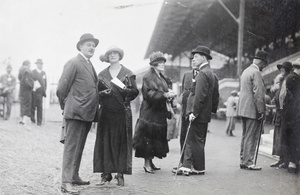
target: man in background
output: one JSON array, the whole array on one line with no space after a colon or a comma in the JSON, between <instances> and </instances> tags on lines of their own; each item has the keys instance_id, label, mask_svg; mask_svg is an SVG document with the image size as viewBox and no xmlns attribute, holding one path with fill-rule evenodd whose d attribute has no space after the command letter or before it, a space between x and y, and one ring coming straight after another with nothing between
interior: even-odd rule
<instances>
[{"instance_id":1,"label":"man in background","mask_svg":"<svg viewBox=\"0 0 300 195\"><path fill-rule=\"evenodd\" d=\"M266 91L261 73L261 72L268 64L268 53L263 51L258 51L254 57L253 62L249 67L244 70L241 76L241 87L237 113L242 119L242 125L243 129L241 145L240 156L240 168L248 170L261 170L261 167L256 166L253 160L254 160L255 151L261 131L262 125L265 115L265 97Z\"/></svg>"},{"instance_id":2,"label":"man in background","mask_svg":"<svg viewBox=\"0 0 300 195\"><path fill-rule=\"evenodd\" d=\"M2 75L0 78L0 85L1 87L0 94L4 99L6 107L6 113L2 113L4 114L4 119L7 120L10 118L11 113L11 109L14 99L14 92L16 85L16 77L11 74L12 70L12 68L11 64L8 64L6 69L7 73L7 74Z\"/></svg>"},{"instance_id":3,"label":"man in background","mask_svg":"<svg viewBox=\"0 0 300 195\"><path fill-rule=\"evenodd\" d=\"M37 69L35 69L32 71L34 82L35 82L34 87L32 94L32 98L31 115L31 121L34 123L38 122L37 123L37 125L40 126L42 125L43 111L43 97L46 97L47 81L46 74L44 70L43 72L43 63L42 59L36 59L38 60L34 63L37 65ZM37 110L37 122L35 119L35 110Z\"/></svg>"}]
</instances>

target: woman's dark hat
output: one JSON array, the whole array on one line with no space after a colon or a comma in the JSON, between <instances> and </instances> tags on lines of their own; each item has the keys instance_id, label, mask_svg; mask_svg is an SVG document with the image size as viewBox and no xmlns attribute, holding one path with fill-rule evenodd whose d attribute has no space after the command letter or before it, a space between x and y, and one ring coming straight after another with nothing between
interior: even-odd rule
<instances>
[{"instance_id":1,"label":"woman's dark hat","mask_svg":"<svg viewBox=\"0 0 300 195\"><path fill-rule=\"evenodd\" d=\"M80 37L80 39L78 43L77 42L77 47L76 45L78 51L80 51L80 50L79 46L83 43L87 41L92 41L96 44L95 45L96 48L99 42L99 40L95 38L94 37L92 34L88 33L84 34Z\"/></svg>"},{"instance_id":2,"label":"woman's dark hat","mask_svg":"<svg viewBox=\"0 0 300 195\"><path fill-rule=\"evenodd\" d=\"M278 64L277 67L279 71L281 68L285 68L286 71L289 72L291 71L293 67L292 68L292 63L291 63L287 61L283 62L282 64Z\"/></svg>"},{"instance_id":3,"label":"woman's dark hat","mask_svg":"<svg viewBox=\"0 0 300 195\"><path fill-rule=\"evenodd\" d=\"M159 51L155 52L154 52L149 56L150 60L150 63L148 64L152 65L156 65L159 61L163 61L166 62L166 58L165 58L163 53Z\"/></svg>"},{"instance_id":4,"label":"woman's dark hat","mask_svg":"<svg viewBox=\"0 0 300 195\"><path fill-rule=\"evenodd\" d=\"M202 54L206 56L207 56L208 60L211 60L212 58L210 54L210 49L207 47L203 46L199 46L195 49L191 51L193 52L191 52L193 56L196 52L197 53Z\"/></svg>"},{"instance_id":5,"label":"woman's dark hat","mask_svg":"<svg viewBox=\"0 0 300 195\"><path fill-rule=\"evenodd\" d=\"M268 57L268 53L264 51L258 51L253 58L255 59L259 59L262 60L267 63L269 62Z\"/></svg>"}]
</instances>

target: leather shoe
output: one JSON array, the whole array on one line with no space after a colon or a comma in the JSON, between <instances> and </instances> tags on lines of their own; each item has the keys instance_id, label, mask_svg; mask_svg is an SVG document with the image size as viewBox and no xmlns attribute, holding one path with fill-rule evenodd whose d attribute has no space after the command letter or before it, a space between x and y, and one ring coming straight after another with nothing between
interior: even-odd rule
<instances>
[{"instance_id":1,"label":"leather shoe","mask_svg":"<svg viewBox=\"0 0 300 195\"><path fill-rule=\"evenodd\" d=\"M279 169L287 169L288 167L288 163L283 162L283 163L278 166Z\"/></svg>"},{"instance_id":2,"label":"leather shoe","mask_svg":"<svg viewBox=\"0 0 300 195\"><path fill-rule=\"evenodd\" d=\"M70 183L62 183L61 188L61 192L66 193L72 194L76 194L79 195L79 191L73 188L75 187Z\"/></svg>"},{"instance_id":3,"label":"leather shoe","mask_svg":"<svg viewBox=\"0 0 300 195\"><path fill-rule=\"evenodd\" d=\"M261 167L257 167L257 166L253 164L251 165L247 165L249 166L245 165L246 167L245 170L256 170L257 171L263 169Z\"/></svg>"},{"instance_id":4,"label":"leather shoe","mask_svg":"<svg viewBox=\"0 0 300 195\"><path fill-rule=\"evenodd\" d=\"M156 167L151 160L150 165L152 170L160 170L161 168L160 167Z\"/></svg>"},{"instance_id":5,"label":"leather shoe","mask_svg":"<svg viewBox=\"0 0 300 195\"><path fill-rule=\"evenodd\" d=\"M240 168L242 169L246 169L248 167L246 165L242 164L240 164Z\"/></svg>"},{"instance_id":6,"label":"leather shoe","mask_svg":"<svg viewBox=\"0 0 300 195\"><path fill-rule=\"evenodd\" d=\"M83 181L79 176L79 178L71 183L74 185L88 185L91 183L88 181Z\"/></svg>"},{"instance_id":7,"label":"leather shoe","mask_svg":"<svg viewBox=\"0 0 300 195\"><path fill-rule=\"evenodd\" d=\"M269 166L272 167L279 167L280 164L281 166L282 162L280 161L278 161L273 163Z\"/></svg>"}]
</instances>

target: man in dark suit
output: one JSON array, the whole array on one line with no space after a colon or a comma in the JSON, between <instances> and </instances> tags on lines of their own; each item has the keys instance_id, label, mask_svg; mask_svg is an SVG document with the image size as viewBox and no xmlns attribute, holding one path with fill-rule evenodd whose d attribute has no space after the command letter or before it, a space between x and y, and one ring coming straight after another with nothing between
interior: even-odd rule
<instances>
[{"instance_id":1,"label":"man in dark suit","mask_svg":"<svg viewBox=\"0 0 300 195\"><path fill-rule=\"evenodd\" d=\"M41 126L42 122L43 112L43 97L46 97L47 80L45 71L43 71L43 63L42 59L36 59L38 60L34 63L37 65L37 69L34 69L32 72L35 83L34 88L32 94L31 116L31 120L34 124L36 122L35 117L35 110L37 110L37 125L40 126Z\"/></svg>"},{"instance_id":2,"label":"man in dark suit","mask_svg":"<svg viewBox=\"0 0 300 195\"><path fill-rule=\"evenodd\" d=\"M192 52L193 58L192 63L199 65L199 72L194 81L187 102L187 108L186 113L188 116L191 123L190 129L187 136L187 140L186 145L184 149L184 156L182 166L178 171L178 175L179 174L189 175L190 173L203 175L205 172L205 159L204 150L206 139L208 123L210 122L211 118L211 112L216 113L218 105L219 99L218 84L218 80L216 76L210 67L209 62L212 58L210 54L210 49L204 46L199 46L194 50Z\"/></svg>"},{"instance_id":3,"label":"man in dark suit","mask_svg":"<svg viewBox=\"0 0 300 195\"><path fill-rule=\"evenodd\" d=\"M187 100L191 90L192 84L193 83L196 81L195 79L199 71L198 69L199 69L200 64L196 64L192 62L192 70L189 71L184 74L182 81L182 85L181 87L182 91L181 98L181 102L180 102L182 106L181 113L181 121L180 138L180 142L181 152L182 158L181 156L179 167L183 166L182 165L183 155L183 148L186 136L186 134L189 124L189 120L186 111L187 104ZM177 166L173 168L172 172L175 173L176 173L178 167Z\"/></svg>"},{"instance_id":4,"label":"man in dark suit","mask_svg":"<svg viewBox=\"0 0 300 195\"><path fill-rule=\"evenodd\" d=\"M239 101L237 111L238 116L242 117L242 123L243 131L241 144L240 157L240 168L248 170L261 170L261 167L256 166L253 161L255 153L255 149L257 145L260 134L260 128L262 128L262 123L265 116L265 97L266 91L261 73L262 69L268 65L268 53L263 51L258 51L254 57L253 62L249 67L244 70L241 76L241 85Z\"/></svg>"},{"instance_id":5,"label":"man in dark suit","mask_svg":"<svg viewBox=\"0 0 300 195\"><path fill-rule=\"evenodd\" d=\"M68 61L64 67L61 77L58 84L57 93L64 115L66 132L64 146L62 169L62 184L61 189L63 192L74 193L79 193L73 186L74 184L79 185L88 185L90 181L83 181L79 176L79 169L82 155L87 136L92 124L92 122L97 120L97 113L99 104L98 99L97 76L93 66L90 61L90 59L94 54L95 49L99 42L93 35L88 33L82 35L77 45L77 49L79 50L79 54L75 57Z\"/></svg>"}]
</instances>

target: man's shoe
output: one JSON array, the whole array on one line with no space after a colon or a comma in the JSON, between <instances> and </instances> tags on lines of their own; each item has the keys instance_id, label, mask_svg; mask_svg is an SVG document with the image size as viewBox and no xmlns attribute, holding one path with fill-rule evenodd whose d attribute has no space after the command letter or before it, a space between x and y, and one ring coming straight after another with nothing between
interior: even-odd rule
<instances>
[{"instance_id":1,"label":"man's shoe","mask_svg":"<svg viewBox=\"0 0 300 195\"><path fill-rule=\"evenodd\" d=\"M251 165L246 166L246 168L244 169L249 170L253 170L257 171L263 169L261 167L257 167L257 166L253 164Z\"/></svg>"},{"instance_id":2,"label":"man's shoe","mask_svg":"<svg viewBox=\"0 0 300 195\"><path fill-rule=\"evenodd\" d=\"M73 188L75 187L70 183L63 183L61 186L61 192L65 193L74 194L79 194L79 191Z\"/></svg>"},{"instance_id":3,"label":"man's shoe","mask_svg":"<svg viewBox=\"0 0 300 195\"><path fill-rule=\"evenodd\" d=\"M240 164L240 168L242 169L246 169L248 167L246 165L242 164Z\"/></svg>"},{"instance_id":4,"label":"man's shoe","mask_svg":"<svg viewBox=\"0 0 300 195\"><path fill-rule=\"evenodd\" d=\"M192 175L205 175L205 171L204 170L200 171L193 169L192 169L190 173Z\"/></svg>"},{"instance_id":5,"label":"man's shoe","mask_svg":"<svg viewBox=\"0 0 300 195\"><path fill-rule=\"evenodd\" d=\"M282 162L280 161L278 161L273 163L269 166L272 167L279 167L280 164L281 166Z\"/></svg>"},{"instance_id":6,"label":"man's shoe","mask_svg":"<svg viewBox=\"0 0 300 195\"><path fill-rule=\"evenodd\" d=\"M83 181L79 176L79 178L71 183L74 185L88 185L91 183L88 181Z\"/></svg>"},{"instance_id":7,"label":"man's shoe","mask_svg":"<svg viewBox=\"0 0 300 195\"><path fill-rule=\"evenodd\" d=\"M284 162L277 167L280 169L287 169L288 167L288 163Z\"/></svg>"},{"instance_id":8,"label":"man's shoe","mask_svg":"<svg viewBox=\"0 0 300 195\"><path fill-rule=\"evenodd\" d=\"M177 175L182 175L189 176L191 171L191 169L183 167L180 167L177 171Z\"/></svg>"}]
</instances>

